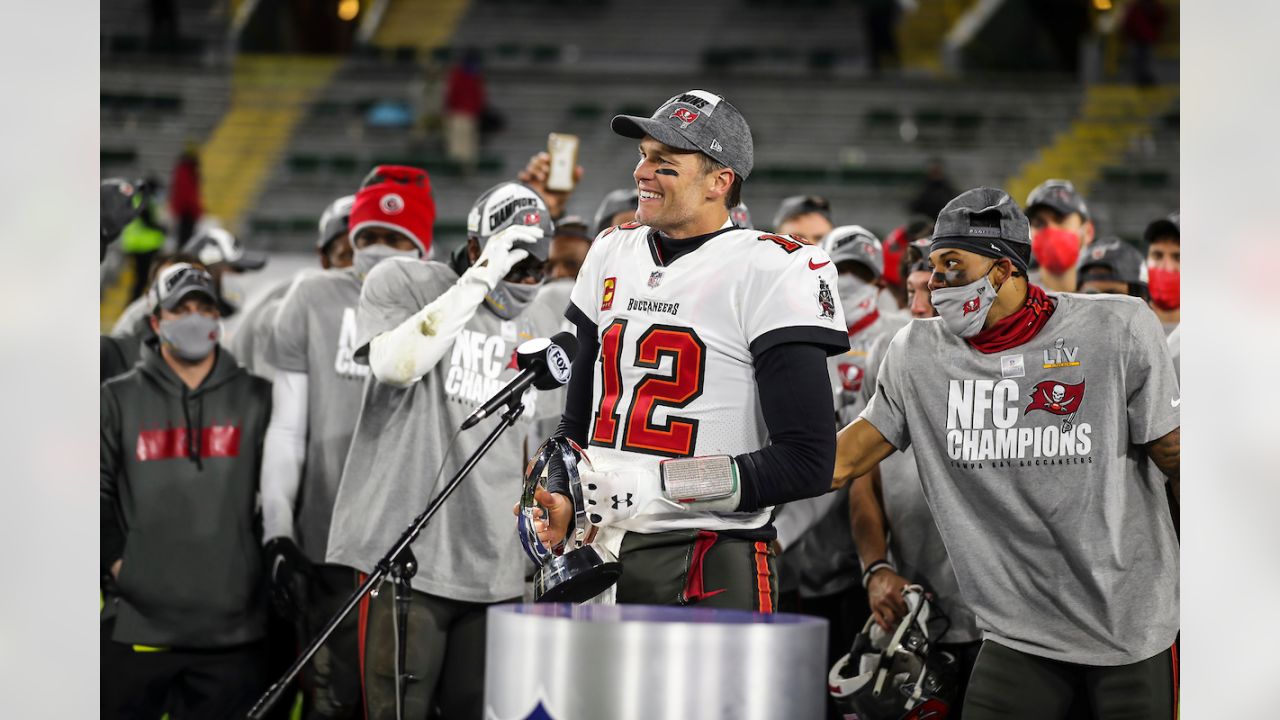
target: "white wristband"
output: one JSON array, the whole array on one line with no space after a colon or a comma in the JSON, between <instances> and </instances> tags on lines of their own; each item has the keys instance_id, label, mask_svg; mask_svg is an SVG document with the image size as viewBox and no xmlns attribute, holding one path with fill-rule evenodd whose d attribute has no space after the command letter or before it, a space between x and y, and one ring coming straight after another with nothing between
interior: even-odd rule
<instances>
[{"instance_id":1,"label":"white wristband","mask_svg":"<svg viewBox=\"0 0 1280 720\"><path fill-rule=\"evenodd\" d=\"M705 511L732 512L737 509L740 499L740 487L737 466L730 455L718 455L664 460L659 463L662 492L667 499L687 507L692 510Z\"/></svg>"}]
</instances>

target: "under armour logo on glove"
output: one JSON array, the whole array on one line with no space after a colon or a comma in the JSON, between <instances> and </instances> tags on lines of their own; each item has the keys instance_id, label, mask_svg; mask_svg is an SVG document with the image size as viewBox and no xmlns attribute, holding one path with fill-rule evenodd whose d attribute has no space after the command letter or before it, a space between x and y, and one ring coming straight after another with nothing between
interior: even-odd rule
<instances>
[{"instance_id":1,"label":"under armour logo on glove","mask_svg":"<svg viewBox=\"0 0 1280 720\"><path fill-rule=\"evenodd\" d=\"M596 525L610 525L632 517L646 504L646 488L657 483L656 472L637 468L625 468L612 471L603 472L586 469L581 470L583 494L589 520Z\"/></svg>"}]
</instances>

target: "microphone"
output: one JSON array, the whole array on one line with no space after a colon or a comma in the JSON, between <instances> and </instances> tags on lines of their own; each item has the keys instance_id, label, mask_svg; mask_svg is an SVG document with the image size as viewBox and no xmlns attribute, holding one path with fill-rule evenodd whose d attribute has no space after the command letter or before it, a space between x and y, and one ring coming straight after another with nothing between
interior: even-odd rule
<instances>
[{"instance_id":1,"label":"microphone","mask_svg":"<svg viewBox=\"0 0 1280 720\"><path fill-rule=\"evenodd\" d=\"M550 338L534 338L519 345L516 350L517 365L522 371L504 387L469 416L461 425L461 430L469 429L513 400L520 397L530 385L542 390L550 390L567 383L571 374L571 355L577 351L576 337L570 332L561 332Z\"/></svg>"}]
</instances>

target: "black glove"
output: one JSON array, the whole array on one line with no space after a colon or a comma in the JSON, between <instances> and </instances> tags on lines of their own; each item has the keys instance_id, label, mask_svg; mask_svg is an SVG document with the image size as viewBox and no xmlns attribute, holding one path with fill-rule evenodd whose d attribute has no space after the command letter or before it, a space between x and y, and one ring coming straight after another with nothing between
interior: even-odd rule
<instances>
[{"instance_id":1,"label":"black glove","mask_svg":"<svg viewBox=\"0 0 1280 720\"><path fill-rule=\"evenodd\" d=\"M303 597L308 581L315 577L314 567L291 539L283 536L274 538L267 542L264 548L265 560L270 583L271 600L278 614L282 617L290 620L296 617L303 608Z\"/></svg>"}]
</instances>

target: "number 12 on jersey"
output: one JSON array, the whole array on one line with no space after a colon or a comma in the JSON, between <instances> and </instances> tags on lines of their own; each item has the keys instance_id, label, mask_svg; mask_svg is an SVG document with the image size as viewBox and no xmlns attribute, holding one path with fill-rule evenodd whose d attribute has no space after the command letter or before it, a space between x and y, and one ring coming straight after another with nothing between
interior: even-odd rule
<instances>
[{"instance_id":1,"label":"number 12 on jersey","mask_svg":"<svg viewBox=\"0 0 1280 720\"><path fill-rule=\"evenodd\" d=\"M702 394L705 377L706 346L691 328L665 325L650 325L637 340L633 363L635 367L654 370L641 377L632 390L630 403L623 417L619 416L619 404L622 397L622 356L628 320L616 319L601 334L600 368L601 374L601 397L595 416L590 445L615 448L621 426L621 450L671 457L684 457L693 455L699 420L668 414L665 423L655 423L653 416L657 408L684 408ZM670 373L659 372L663 357L670 357Z\"/></svg>"}]
</instances>

